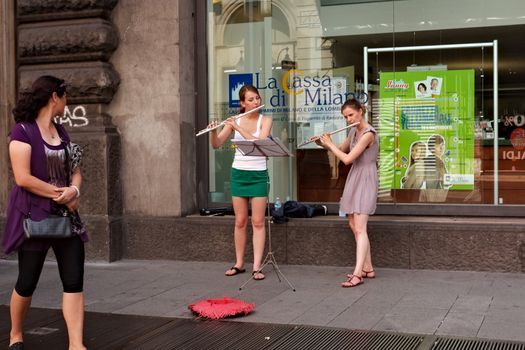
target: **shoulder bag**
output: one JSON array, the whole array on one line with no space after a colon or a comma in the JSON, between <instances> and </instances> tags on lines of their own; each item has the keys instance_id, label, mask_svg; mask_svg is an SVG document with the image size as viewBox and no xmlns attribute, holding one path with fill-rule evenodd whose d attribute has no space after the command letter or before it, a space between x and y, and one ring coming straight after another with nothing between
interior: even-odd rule
<instances>
[{"instance_id":1,"label":"shoulder bag","mask_svg":"<svg viewBox=\"0 0 525 350\"><path fill-rule=\"evenodd\" d=\"M30 218L25 218L23 222L24 233L26 238L37 239L62 238L68 238L72 236L71 223L71 218L68 216L63 216L51 215L40 221L35 221Z\"/></svg>"}]
</instances>

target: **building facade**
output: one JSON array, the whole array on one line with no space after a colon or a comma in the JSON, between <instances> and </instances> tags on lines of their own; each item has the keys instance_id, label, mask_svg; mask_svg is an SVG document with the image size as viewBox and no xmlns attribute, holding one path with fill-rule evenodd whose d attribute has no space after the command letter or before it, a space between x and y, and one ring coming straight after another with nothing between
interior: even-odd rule
<instances>
[{"instance_id":1,"label":"building facade","mask_svg":"<svg viewBox=\"0 0 525 350\"><path fill-rule=\"evenodd\" d=\"M519 271L525 269L522 219L525 200L525 60L518 43L525 32L525 10L520 0L490 1L364 0L218 0L196 1L85 0L77 1L6 0L0 9L2 45L0 49L1 83L0 133L6 136L13 123L10 113L19 91L23 91L38 76L47 72L64 78L71 84L65 115L57 119L85 149L82 212L93 235L87 256L94 259L147 258L227 260L231 252L231 219L217 218L211 221L187 216L205 207L230 205L229 173L234 148L228 142L219 150L211 149L206 136L194 136L212 120L222 120L238 112L238 88L247 82L258 87L265 105L263 113L274 118L273 134L286 144L295 157L268 160L271 179L270 198L327 204L331 213L336 213L348 168L314 144L300 145L310 137L345 127L339 108L346 99L355 98L367 106L369 122L377 129L380 145L378 168L380 179L378 214L388 215L371 225L372 240L385 247L379 265L397 267L451 267L439 259L452 261L453 245L443 257L423 258L436 248L445 232L477 252L461 267L478 270L491 247L478 246L481 233L487 242L504 245L510 253L495 269ZM344 264L352 259L337 247L347 240L344 220L329 223L331 236L318 236L326 222L315 222L309 239L327 245L323 259L301 257L307 247L290 243L304 240L300 221L275 229L282 259L289 263ZM6 142L0 144L0 209L4 212L11 183ZM475 217L460 224L445 221L457 217ZM425 226L426 216L443 217ZM431 233L417 241L417 233L423 229ZM344 140L346 133L333 134L336 141ZM390 215L402 216L404 224Z\"/></svg>"},{"instance_id":2,"label":"building facade","mask_svg":"<svg viewBox=\"0 0 525 350\"><path fill-rule=\"evenodd\" d=\"M196 207L195 142L193 137L195 113L195 4L191 1L156 1L152 2L107 0L87 1L31 1L20 0L2 2L2 48L2 111L0 133L6 136L14 123L10 111L16 102L16 93L28 88L34 79L43 74L51 74L63 78L70 84L65 114L56 120L67 127L73 140L84 147L82 213L91 233L91 241L88 256L95 259L116 260L122 258L125 243L126 217L155 219L166 217L181 217L194 212ZM11 186L6 141L1 144L1 193L0 208L4 214L8 194Z\"/></svg>"}]
</instances>

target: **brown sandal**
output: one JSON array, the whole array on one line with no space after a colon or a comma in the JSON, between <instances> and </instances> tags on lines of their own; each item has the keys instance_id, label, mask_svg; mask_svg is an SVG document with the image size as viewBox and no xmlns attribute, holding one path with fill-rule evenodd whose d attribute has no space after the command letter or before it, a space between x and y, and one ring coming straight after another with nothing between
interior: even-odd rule
<instances>
[{"instance_id":1,"label":"brown sandal","mask_svg":"<svg viewBox=\"0 0 525 350\"><path fill-rule=\"evenodd\" d=\"M362 277L355 275L350 275L350 276L346 282L341 283L341 286L344 288L348 288L355 287L359 285L364 283L363 277ZM352 283L352 281L355 277L356 278L360 281L356 283Z\"/></svg>"},{"instance_id":2,"label":"brown sandal","mask_svg":"<svg viewBox=\"0 0 525 350\"><path fill-rule=\"evenodd\" d=\"M371 279L375 278L375 273L376 272L372 269L371 271L367 271L363 270L362 273L365 274L361 276L364 278L368 278ZM373 276L371 276L369 275L373 273L373 274L374 274Z\"/></svg>"},{"instance_id":3,"label":"brown sandal","mask_svg":"<svg viewBox=\"0 0 525 350\"><path fill-rule=\"evenodd\" d=\"M363 278L367 278L371 279L375 278L375 272L374 270L368 271L362 270L362 274L363 273L361 277ZM349 278L353 275L351 274L347 274L346 277ZM373 277L368 275L371 274L374 273Z\"/></svg>"},{"instance_id":4,"label":"brown sandal","mask_svg":"<svg viewBox=\"0 0 525 350\"><path fill-rule=\"evenodd\" d=\"M263 274L262 270L257 270L252 272L252 276L254 280L261 280L265 279L265 275Z\"/></svg>"},{"instance_id":5,"label":"brown sandal","mask_svg":"<svg viewBox=\"0 0 525 350\"><path fill-rule=\"evenodd\" d=\"M236 274L244 273L246 270L242 268L239 268L235 266L234 266L225 272L225 275L230 277L233 276L238 275ZM228 274L229 271L233 271L233 273Z\"/></svg>"}]
</instances>

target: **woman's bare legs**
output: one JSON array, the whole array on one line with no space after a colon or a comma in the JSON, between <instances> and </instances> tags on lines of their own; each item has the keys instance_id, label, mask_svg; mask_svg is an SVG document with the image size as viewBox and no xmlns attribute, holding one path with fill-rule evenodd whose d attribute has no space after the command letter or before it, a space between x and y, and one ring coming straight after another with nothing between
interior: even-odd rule
<instances>
[{"instance_id":1,"label":"woman's bare legs","mask_svg":"<svg viewBox=\"0 0 525 350\"><path fill-rule=\"evenodd\" d=\"M254 197L251 201L252 216L251 216L253 232L253 250L254 256L253 271L259 271L261 267L264 252L265 244L265 223L267 203L267 197ZM265 275L259 273L253 276L256 279L263 279Z\"/></svg>"},{"instance_id":2,"label":"woman's bare legs","mask_svg":"<svg viewBox=\"0 0 525 350\"><path fill-rule=\"evenodd\" d=\"M247 237L246 231L248 220L248 206L249 202L248 198L244 197L236 197L235 195L232 199L235 217L234 240L235 244L236 262L234 266L240 269L244 268L244 259ZM233 275L237 272L232 269L226 270L226 275Z\"/></svg>"},{"instance_id":3,"label":"woman's bare legs","mask_svg":"<svg viewBox=\"0 0 525 350\"><path fill-rule=\"evenodd\" d=\"M366 277L370 278L374 278L375 276L375 271L372 264L371 253L371 246L369 242L366 257L363 266L363 270L362 270L366 275Z\"/></svg>"},{"instance_id":4,"label":"woman's bare legs","mask_svg":"<svg viewBox=\"0 0 525 350\"><path fill-rule=\"evenodd\" d=\"M10 335L10 345L14 344L14 343L23 341L23 324L28 310L31 304L32 297L23 297L18 294L15 290L13 290L11 299L10 304L11 328Z\"/></svg>"},{"instance_id":5,"label":"woman's bare legs","mask_svg":"<svg viewBox=\"0 0 525 350\"><path fill-rule=\"evenodd\" d=\"M69 341L69 350L84 350L86 349L83 343L84 308L84 296L82 292L78 293L63 293L63 315L67 326Z\"/></svg>"},{"instance_id":6,"label":"woman's bare legs","mask_svg":"<svg viewBox=\"0 0 525 350\"><path fill-rule=\"evenodd\" d=\"M353 231L356 243L356 261L353 273L352 275L357 276L350 279L348 282L355 284L359 283L360 279L356 277L361 277L363 270L368 271L373 271L370 250L370 244L367 231L368 214L349 214L349 225L352 230Z\"/></svg>"}]
</instances>

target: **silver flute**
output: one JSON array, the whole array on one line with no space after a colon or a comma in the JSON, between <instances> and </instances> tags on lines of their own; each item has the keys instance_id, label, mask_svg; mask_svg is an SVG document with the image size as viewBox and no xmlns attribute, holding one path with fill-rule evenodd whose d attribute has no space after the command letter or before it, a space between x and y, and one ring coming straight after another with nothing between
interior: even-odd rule
<instances>
[{"instance_id":1,"label":"silver flute","mask_svg":"<svg viewBox=\"0 0 525 350\"><path fill-rule=\"evenodd\" d=\"M199 131L196 135L196 137L200 136L209 132L216 129L225 124L226 120L213 127L203 129ZM264 107L264 105L262 105L258 107L244 113L231 117L234 121L235 120L242 117L247 115Z\"/></svg>"},{"instance_id":2,"label":"silver flute","mask_svg":"<svg viewBox=\"0 0 525 350\"><path fill-rule=\"evenodd\" d=\"M342 131L358 125L359 125L360 122L357 122L336 130L329 133L327 134L332 135L338 133ZM297 146L299 148L303 146L316 141L320 139L322 135L320 135L312 138L311 139L304 142Z\"/></svg>"}]
</instances>

